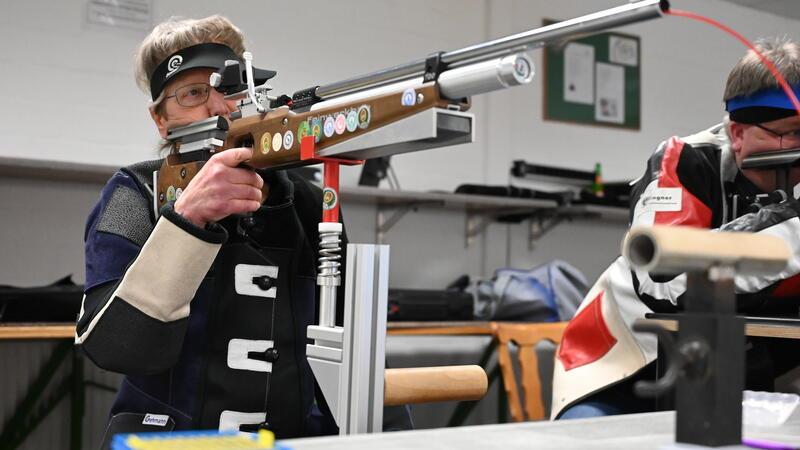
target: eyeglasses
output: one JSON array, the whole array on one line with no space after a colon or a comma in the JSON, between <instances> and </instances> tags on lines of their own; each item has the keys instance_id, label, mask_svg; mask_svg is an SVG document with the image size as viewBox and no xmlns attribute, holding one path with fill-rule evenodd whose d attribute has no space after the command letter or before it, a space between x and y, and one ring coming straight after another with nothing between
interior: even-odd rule
<instances>
[{"instance_id":1,"label":"eyeglasses","mask_svg":"<svg viewBox=\"0 0 800 450\"><path fill-rule=\"evenodd\" d=\"M785 149L796 148L800 147L800 129L797 129L782 133L779 133L764 126L760 124L753 124L758 128L763 130L779 138L780 140L780 149Z\"/></svg>"},{"instance_id":2,"label":"eyeglasses","mask_svg":"<svg viewBox=\"0 0 800 450\"><path fill-rule=\"evenodd\" d=\"M209 97L211 86L207 83L195 83L180 87L175 91L173 95L166 96L164 100L174 97L179 105L186 107L194 107L205 103Z\"/></svg>"}]
</instances>

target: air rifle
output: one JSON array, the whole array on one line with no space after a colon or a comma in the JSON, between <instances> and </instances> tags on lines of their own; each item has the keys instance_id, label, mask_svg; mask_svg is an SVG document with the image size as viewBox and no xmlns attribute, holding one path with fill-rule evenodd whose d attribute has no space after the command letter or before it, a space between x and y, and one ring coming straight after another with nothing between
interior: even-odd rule
<instances>
[{"instance_id":1,"label":"air rifle","mask_svg":"<svg viewBox=\"0 0 800 450\"><path fill-rule=\"evenodd\" d=\"M334 158L342 163L355 164L367 159L473 141L472 115L460 113L468 109L470 96L529 83L534 76L534 66L526 51L599 31L659 17L670 7L666 0L643 0L452 51L435 53L419 60L330 84L301 90L290 96L271 97L266 94L270 86L253 86L252 80L242 80L241 70L234 67L240 61L230 61L211 77L210 84L230 98L248 98L259 110L256 114L231 120L215 117L170 130L166 139L173 144L173 151L154 175L156 215L167 202L175 199L213 153L243 146L254 147L254 156L246 165L259 169L271 168L280 169L320 163L326 158ZM402 132L412 128L428 127L432 119L435 136ZM426 112L430 115L404 125L400 122ZM245 54L245 65L251 70L251 55ZM387 132L393 125L401 130L400 134ZM396 137L388 139L379 135L381 130Z\"/></svg>"}]
</instances>

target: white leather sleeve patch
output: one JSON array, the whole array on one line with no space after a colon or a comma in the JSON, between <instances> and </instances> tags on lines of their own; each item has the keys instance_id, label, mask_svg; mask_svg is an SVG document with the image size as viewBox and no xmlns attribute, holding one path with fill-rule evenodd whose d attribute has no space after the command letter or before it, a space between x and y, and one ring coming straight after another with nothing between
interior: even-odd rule
<instances>
[{"instance_id":1,"label":"white leather sleeve patch","mask_svg":"<svg viewBox=\"0 0 800 450\"><path fill-rule=\"evenodd\" d=\"M168 220L162 217L129 268L112 298L119 297L149 316L165 322L181 319L189 315L189 304L222 245L208 243L193 236Z\"/></svg>"}]
</instances>

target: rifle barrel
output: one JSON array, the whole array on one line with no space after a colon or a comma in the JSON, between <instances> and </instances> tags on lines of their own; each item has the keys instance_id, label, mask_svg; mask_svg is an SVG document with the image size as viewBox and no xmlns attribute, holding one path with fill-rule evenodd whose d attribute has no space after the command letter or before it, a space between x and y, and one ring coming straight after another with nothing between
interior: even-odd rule
<instances>
[{"instance_id":1,"label":"rifle barrel","mask_svg":"<svg viewBox=\"0 0 800 450\"><path fill-rule=\"evenodd\" d=\"M667 0L642 0L575 18L505 37L444 53L440 59L449 68L478 62L508 53L516 52L538 47L606 29L625 25L660 17L670 8ZM365 89L421 76L425 73L425 59L420 59L415 61L318 87L315 93L323 100Z\"/></svg>"}]
</instances>

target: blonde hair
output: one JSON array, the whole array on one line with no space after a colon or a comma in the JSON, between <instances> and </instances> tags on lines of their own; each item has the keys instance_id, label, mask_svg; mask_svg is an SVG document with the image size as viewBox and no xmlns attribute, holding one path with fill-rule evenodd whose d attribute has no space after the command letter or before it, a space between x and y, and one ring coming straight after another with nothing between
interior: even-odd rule
<instances>
[{"instance_id":1,"label":"blonde hair","mask_svg":"<svg viewBox=\"0 0 800 450\"><path fill-rule=\"evenodd\" d=\"M201 19L182 19L173 17L157 25L141 44L135 56L134 75L138 86L145 94L150 94L150 77L160 63L172 54L184 48L203 43L214 43L223 44L229 47L240 57L245 50L244 36L240 29L226 18L218 14ZM153 102L158 105L160 98Z\"/></svg>"},{"instance_id":2,"label":"blonde hair","mask_svg":"<svg viewBox=\"0 0 800 450\"><path fill-rule=\"evenodd\" d=\"M751 95L756 92L766 89L777 88L778 84L774 76L751 49L739 60L729 74L723 97L724 102L736 97ZM766 58L771 61L776 68L791 86L796 85L800 80L800 44L785 36L780 38L762 39L754 42L754 46Z\"/></svg>"}]
</instances>

